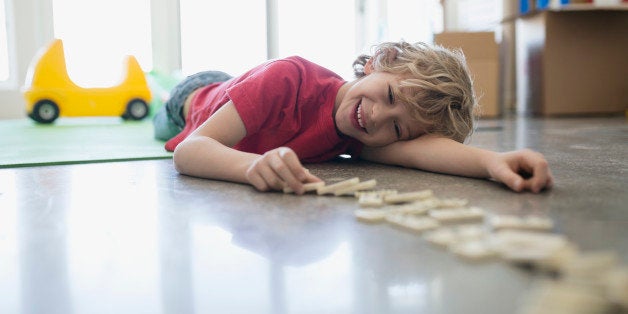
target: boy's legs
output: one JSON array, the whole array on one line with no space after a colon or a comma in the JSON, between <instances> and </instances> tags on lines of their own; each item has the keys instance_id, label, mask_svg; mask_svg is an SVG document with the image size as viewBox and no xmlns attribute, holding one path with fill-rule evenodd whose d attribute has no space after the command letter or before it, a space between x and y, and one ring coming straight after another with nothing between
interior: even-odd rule
<instances>
[{"instance_id":1,"label":"boy's legs","mask_svg":"<svg viewBox=\"0 0 628 314\"><path fill-rule=\"evenodd\" d=\"M233 78L224 72L216 71L205 71L197 73L186 78L173 88L169 99L155 115L153 119L154 131L154 135L155 139L166 141L175 136L182 131L185 125L185 118L183 115L183 108L185 101L190 94L199 88L217 82L222 82Z\"/></svg>"}]
</instances>

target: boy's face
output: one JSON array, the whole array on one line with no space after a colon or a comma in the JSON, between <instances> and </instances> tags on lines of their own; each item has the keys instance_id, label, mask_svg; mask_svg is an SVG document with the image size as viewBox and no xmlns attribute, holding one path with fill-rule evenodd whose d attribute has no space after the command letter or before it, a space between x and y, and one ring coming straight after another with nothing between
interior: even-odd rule
<instances>
[{"instance_id":1,"label":"boy's face","mask_svg":"<svg viewBox=\"0 0 628 314\"><path fill-rule=\"evenodd\" d=\"M365 145L373 147L384 146L400 140L406 140L413 139L425 133L422 127L411 115L408 109L399 99L399 77L386 72L375 71L360 79L346 84L347 88L339 94L339 103L334 117L338 131L344 135L351 137L361 142Z\"/></svg>"}]
</instances>

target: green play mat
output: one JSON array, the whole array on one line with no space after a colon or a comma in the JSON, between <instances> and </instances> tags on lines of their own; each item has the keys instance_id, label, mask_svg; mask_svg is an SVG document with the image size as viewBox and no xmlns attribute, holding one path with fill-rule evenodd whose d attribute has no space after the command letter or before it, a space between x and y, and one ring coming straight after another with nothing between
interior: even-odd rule
<instances>
[{"instance_id":1,"label":"green play mat","mask_svg":"<svg viewBox=\"0 0 628 314\"><path fill-rule=\"evenodd\" d=\"M172 158L172 153L165 151L163 142L155 140L153 136L152 124L149 118L142 121L126 121L116 117L98 117L96 118L60 118L52 124L48 125L38 124L28 118L0 120L0 168L46 165L119 161Z\"/></svg>"}]
</instances>

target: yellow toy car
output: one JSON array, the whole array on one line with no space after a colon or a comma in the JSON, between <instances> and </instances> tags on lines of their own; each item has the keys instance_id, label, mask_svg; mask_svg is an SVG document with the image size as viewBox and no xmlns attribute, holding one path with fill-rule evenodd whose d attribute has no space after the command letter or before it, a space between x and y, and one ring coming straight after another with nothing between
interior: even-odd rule
<instances>
[{"instance_id":1,"label":"yellow toy car","mask_svg":"<svg viewBox=\"0 0 628 314\"><path fill-rule=\"evenodd\" d=\"M40 51L34 58L29 68L23 89L23 93L27 103L26 110L29 117L40 123L52 123L60 116L72 117L83 116L119 116L124 119L140 120L148 116L151 93L144 73L136 60L133 56L126 56L126 74L121 83L113 87L97 88L83 88L75 84L70 78L67 72L62 39L55 39L51 44Z\"/></svg>"}]
</instances>

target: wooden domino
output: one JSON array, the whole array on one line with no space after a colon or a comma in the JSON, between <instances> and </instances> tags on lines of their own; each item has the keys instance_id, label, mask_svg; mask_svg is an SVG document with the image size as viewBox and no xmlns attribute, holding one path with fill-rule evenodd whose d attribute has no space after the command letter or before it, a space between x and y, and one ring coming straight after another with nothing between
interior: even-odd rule
<instances>
[{"instance_id":1,"label":"wooden domino","mask_svg":"<svg viewBox=\"0 0 628 314\"><path fill-rule=\"evenodd\" d=\"M463 241L470 241L481 240L485 238L488 234L482 225L462 225L455 228L459 238Z\"/></svg>"},{"instance_id":2,"label":"wooden domino","mask_svg":"<svg viewBox=\"0 0 628 314\"><path fill-rule=\"evenodd\" d=\"M384 209L358 209L354 211L354 213L355 217L359 220L366 222L370 222L372 223L377 222L381 222L385 221L386 215L387 215L389 211Z\"/></svg>"},{"instance_id":3,"label":"wooden domino","mask_svg":"<svg viewBox=\"0 0 628 314\"><path fill-rule=\"evenodd\" d=\"M340 196L345 195L352 196L358 191L368 190L372 190L377 185L377 181L374 179L366 181L360 182L356 184L350 185L344 188L339 188L332 193L336 196Z\"/></svg>"},{"instance_id":4,"label":"wooden domino","mask_svg":"<svg viewBox=\"0 0 628 314\"><path fill-rule=\"evenodd\" d=\"M483 220L484 216L484 210L478 207L470 207L468 208L440 209L429 210L429 216L437 220L442 223L451 223L469 221Z\"/></svg>"},{"instance_id":5,"label":"wooden domino","mask_svg":"<svg viewBox=\"0 0 628 314\"><path fill-rule=\"evenodd\" d=\"M398 205L387 205L392 209L390 210L399 213L406 214L423 215L427 213L433 207L428 204L419 201L415 202Z\"/></svg>"},{"instance_id":6,"label":"wooden domino","mask_svg":"<svg viewBox=\"0 0 628 314\"><path fill-rule=\"evenodd\" d=\"M574 258L564 265L563 269L561 269L561 273L568 279L578 281L599 282L601 279L601 274L619 265L619 258L616 252L612 251L595 251L581 254Z\"/></svg>"},{"instance_id":7,"label":"wooden domino","mask_svg":"<svg viewBox=\"0 0 628 314\"><path fill-rule=\"evenodd\" d=\"M428 242L434 245L442 248L446 248L458 242L459 240L458 234L451 228L440 228L426 233L425 238Z\"/></svg>"},{"instance_id":8,"label":"wooden domino","mask_svg":"<svg viewBox=\"0 0 628 314\"><path fill-rule=\"evenodd\" d=\"M437 207L444 208L457 208L466 207L468 204L468 200L464 199L456 198L451 198L449 199L441 199L437 200Z\"/></svg>"},{"instance_id":9,"label":"wooden domino","mask_svg":"<svg viewBox=\"0 0 628 314\"><path fill-rule=\"evenodd\" d=\"M572 314L599 313L613 313L616 311L610 311L610 306L608 300L601 294L585 286L562 280L554 281L545 280L540 284L524 300L522 307L518 313L534 313L543 314L566 313Z\"/></svg>"},{"instance_id":10,"label":"wooden domino","mask_svg":"<svg viewBox=\"0 0 628 314\"><path fill-rule=\"evenodd\" d=\"M433 190L421 190L421 191L401 193L393 194L384 196L384 202L388 204L393 204L406 203L415 201L428 198L433 196Z\"/></svg>"},{"instance_id":11,"label":"wooden domino","mask_svg":"<svg viewBox=\"0 0 628 314\"><path fill-rule=\"evenodd\" d=\"M561 273L565 266L580 255L580 251L574 243L568 242L564 246L560 246L554 250L550 251L545 257L539 258L534 261L534 266L540 270L544 272L557 274Z\"/></svg>"},{"instance_id":12,"label":"wooden domino","mask_svg":"<svg viewBox=\"0 0 628 314\"><path fill-rule=\"evenodd\" d=\"M311 183L307 183L303 185L305 193L310 192L316 191L319 188L325 186L325 182L313 182ZM283 190L284 193L294 193L294 189L293 191L290 187L285 187Z\"/></svg>"},{"instance_id":13,"label":"wooden domino","mask_svg":"<svg viewBox=\"0 0 628 314\"><path fill-rule=\"evenodd\" d=\"M360 181L358 177L354 177L354 178L349 179L329 185L327 185L317 188L317 195L333 194L335 191L349 187L359 183Z\"/></svg>"},{"instance_id":14,"label":"wooden domino","mask_svg":"<svg viewBox=\"0 0 628 314\"><path fill-rule=\"evenodd\" d=\"M493 229L497 230L510 229L532 230L541 231L549 231L553 229L554 225L553 221L550 218L538 216L529 216L521 217L513 215L495 215L490 218L489 223Z\"/></svg>"},{"instance_id":15,"label":"wooden domino","mask_svg":"<svg viewBox=\"0 0 628 314\"><path fill-rule=\"evenodd\" d=\"M383 196L382 196L378 194L371 194L367 193L361 195L358 200L358 203L360 207L380 207L384 205Z\"/></svg>"},{"instance_id":16,"label":"wooden domino","mask_svg":"<svg viewBox=\"0 0 628 314\"><path fill-rule=\"evenodd\" d=\"M599 251L580 254L571 260L558 279L550 281L543 281L542 285L538 285L528 296L524 304L523 313L625 313L628 308L628 268L624 265L620 265L617 254L613 251Z\"/></svg>"},{"instance_id":17,"label":"wooden domino","mask_svg":"<svg viewBox=\"0 0 628 314\"><path fill-rule=\"evenodd\" d=\"M392 224L414 232L422 232L438 228L441 225L434 219L430 218L426 216L422 216L399 214L390 214L386 216L385 220Z\"/></svg>"},{"instance_id":18,"label":"wooden domino","mask_svg":"<svg viewBox=\"0 0 628 314\"><path fill-rule=\"evenodd\" d=\"M618 266L605 272L603 276L604 290L607 296L611 302L620 306L625 310L623 311L628 311L628 266Z\"/></svg>"},{"instance_id":19,"label":"wooden domino","mask_svg":"<svg viewBox=\"0 0 628 314\"><path fill-rule=\"evenodd\" d=\"M444 227L430 232L425 235L426 240L430 243L439 247L450 248L464 242L481 241L486 238L487 233L482 226L476 225L464 225L455 228L453 227Z\"/></svg>"},{"instance_id":20,"label":"wooden domino","mask_svg":"<svg viewBox=\"0 0 628 314\"><path fill-rule=\"evenodd\" d=\"M549 258L558 251L564 248L569 242L564 236L556 234L532 232L528 231L510 230L503 230L505 231L496 232L491 235L491 241L494 247L504 260L516 263L536 264Z\"/></svg>"},{"instance_id":21,"label":"wooden domino","mask_svg":"<svg viewBox=\"0 0 628 314\"><path fill-rule=\"evenodd\" d=\"M379 190L360 191L356 191L354 194L355 197L359 199L361 196L366 195L372 195L374 194L382 197L382 198L387 195L396 194L398 193L398 191L393 189L381 189Z\"/></svg>"},{"instance_id":22,"label":"wooden domino","mask_svg":"<svg viewBox=\"0 0 628 314\"><path fill-rule=\"evenodd\" d=\"M456 255L465 259L472 261L483 261L497 256L497 252L493 249L489 242L481 240L473 240L471 241L463 241L450 246L450 250Z\"/></svg>"}]
</instances>

